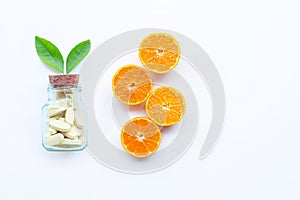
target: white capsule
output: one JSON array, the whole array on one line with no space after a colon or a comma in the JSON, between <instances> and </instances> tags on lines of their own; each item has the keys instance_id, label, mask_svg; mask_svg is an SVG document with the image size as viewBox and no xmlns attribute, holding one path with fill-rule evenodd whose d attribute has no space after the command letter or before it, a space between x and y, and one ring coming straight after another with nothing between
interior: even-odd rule
<instances>
[{"instance_id":1,"label":"white capsule","mask_svg":"<svg viewBox=\"0 0 300 200\"><path fill-rule=\"evenodd\" d=\"M45 144L49 146L57 145L61 143L64 139L64 138L63 134L59 133L53 135L51 136L47 136L45 139Z\"/></svg>"},{"instance_id":2,"label":"white capsule","mask_svg":"<svg viewBox=\"0 0 300 200\"><path fill-rule=\"evenodd\" d=\"M74 130L79 138L82 134L82 129L78 128L75 124L74 126L71 127L75 129Z\"/></svg>"},{"instance_id":3,"label":"white capsule","mask_svg":"<svg viewBox=\"0 0 300 200\"><path fill-rule=\"evenodd\" d=\"M74 121L74 110L72 108L68 108L66 111L65 116L65 121L70 124L72 125Z\"/></svg>"},{"instance_id":4,"label":"white capsule","mask_svg":"<svg viewBox=\"0 0 300 200\"><path fill-rule=\"evenodd\" d=\"M74 112L74 119L75 125L79 128L83 128L84 126L84 115L81 111L77 110Z\"/></svg>"},{"instance_id":5,"label":"white capsule","mask_svg":"<svg viewBox=\"0 0 300 200\"><path fill-rule=\"evenodd\" d=\"M49 117L53 117L59 115L66 110L65 108L57 107L58 108L49 109L48 111L48 115Z\"/></svg>"},{"instance_id":6,"label":"white capsule","mask_svg":"<svg viewBox=\"0 0 300 200\"><path fill-rule=\"evenodd\" d=\"M66 137L71 139L75 139L77 136L78 135L74 126L72 126L70 130L70 131L63 133Z\"/></svg>"},{"instance_id":7,"label":"white capsule","mask_svg":"<svg viewBox=\"0 0 300 200\"><path fill-rule=\"evenodd\" d=\"M76 146L81 146L82 144L80 140L75 140L64 138L66 139L62 139L64 140L58 145Z\"/></svg>"},{"instance_id":8,"label":"white capsule","mask_svg":"<svg viewBox=\"0 0 300 200\"><path fill-rule=\"evenodd\" d=\"M65 132L66 132L70 131L71 127L69 124L61 120L52 120L50 121L49 122L49 126L54 129L58 131Z\"/></svg>"}]
</instances>

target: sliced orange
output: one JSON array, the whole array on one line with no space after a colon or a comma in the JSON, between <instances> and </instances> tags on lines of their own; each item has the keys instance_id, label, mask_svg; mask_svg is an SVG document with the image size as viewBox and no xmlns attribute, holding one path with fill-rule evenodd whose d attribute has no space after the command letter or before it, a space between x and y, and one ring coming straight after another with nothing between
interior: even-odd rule
<instances>
[{"instance_id":1,"label":"sliced orange","mask_svg":"<svg viewBox=\"0 0 300 200\"><path fill-rule=\"evenodd\" d=\"M121 134L121 141L122 145L126 152L136 157L145 157L150 155L154 153L158 148L160 144L161 140L161 132L158 126L149 119L144 117L138 117L130 120L123 126Z\"/></svg>"},{"instance_id":2,"label":"sliced orange","mask_svg":"<svg viewBox=\"0 0 300 200\"><path fill-rule=\"evenodd\" d=\"M152 89L152 80L150 74L144 69L143 68L133 64L132 64L121 67L114 75L112 81L112 89L115 96L123 103L129 105L136 105L141 103L144 102L150 93Z\"/></svg>"},{"instance_id":3,"label":"sliced orange","mask_svg":"<svg viewBox=\"0 0 300 200\"><path fill-rule=\"evenodd\" d=\"M149 95L149 96L146 102L146 112L149 118L157 124L163 126L169 126L178 123L182 118L184 114L186 107L184 96L176 89L172 87L166 86L162 86L157 88Z\"/></svg>"},{"instance_id":4,"label":"sliced orange","mask_svg":"<svg viewBox=\"0 0 300 200\"><path fill-rule=\"evenodd\" d=\"M148 68L151 71L157 73L166 73L176 67L180 58L180 48L178 43L174 37L169 34L163 33L153 33L148 36L144 39L142 41L139 48L139 57L144 66Z\"/></svg>"}]
</instances>

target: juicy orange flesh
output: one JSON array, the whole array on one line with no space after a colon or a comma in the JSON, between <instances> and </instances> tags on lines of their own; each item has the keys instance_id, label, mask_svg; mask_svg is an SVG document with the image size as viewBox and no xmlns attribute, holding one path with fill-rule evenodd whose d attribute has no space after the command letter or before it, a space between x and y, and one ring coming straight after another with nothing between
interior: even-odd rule
<instances>
[{"instance_id":1,"label":"juicy orange flesh","mask_svg":"<svg viewBox=\"0 0 300 200\"><path fill-rule=\"evenodd\" d=\"M152 88L152 81L150 76L148 72L140 67L139 67L135 65L128 65L118 70L113 79L113 87L114 93L119 99L122 103L133 105L141 103L146 100L146 99Z\"/></svg>"},{"instance_id":2,"label":"juicy orange flesh","mask_svg":"<svg viewBox=\"0 0 300 200\"><path fill-rule=\"evenodd\" d=\"M163 73L169 71L175 67L177 65L180 55L179 45L173 37L166 34L153 34L148 37L144 40L142 42L139 51L139 55L141 60L144 65L152 71L157 72L161 72Z\"/></svg>"},{"instance_id":3,"label":"juicy orange flesh","mask_svg":"<svg viewBox=\"0 0 300 200\"><path fill-rule=\"evenodd\" d=\"M135 118L137 119L132 119L131 121L124 125L121 135L122 143L123 146L127 152L138 157L144 157L153 153L156 151L160 143L161 139L161 133L158 127L153 122L146 118Z\"/></svg>"},{"instance_id":4,"label":"juicy orange flesh","mask_svg":"<svg viewBox=\"0 0 300 200\"><path fill-rule=\"evenodd\" d=\"M173 90L172 88L166 87L159 87L151 93L147 101L146 106L146 111L150 119L151 119L156 123L163 126L167 126L172 125L180 121L182 117L185 110L185 104L184 100L183 95L177 91Z\"/></svg>"}]
</instances>

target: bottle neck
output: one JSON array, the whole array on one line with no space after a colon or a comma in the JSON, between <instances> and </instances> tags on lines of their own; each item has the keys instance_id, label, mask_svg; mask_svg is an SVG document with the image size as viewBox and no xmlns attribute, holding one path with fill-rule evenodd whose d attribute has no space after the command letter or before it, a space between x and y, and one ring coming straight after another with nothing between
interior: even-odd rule
<instances>
[{"instance_id":1,"label":"bottle neck","mask_svg":"<svg viewBox=\"0 0 300 200\"><path fill-rule=\"evenodd\" d=\"M73 85L69 84L61 85L53 84L49 84L48 87L48 101L54 101L66 99L75 99L78 101L80 101L81 86L79 84Z\"/></svg>"}]
</instances>

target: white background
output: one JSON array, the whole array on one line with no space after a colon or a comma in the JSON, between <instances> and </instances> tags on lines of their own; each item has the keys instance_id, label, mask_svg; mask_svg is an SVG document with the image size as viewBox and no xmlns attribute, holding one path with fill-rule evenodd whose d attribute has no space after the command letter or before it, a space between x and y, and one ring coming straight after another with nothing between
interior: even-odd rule
<instances>
[{"instance_id":1,"label":"white background","mask_svg":"<svg viewBox=\"0 0 300 200\"><path fill-rule=\"evenodd\" d=\"M88 0L82 1L70 1L14 0L8 1L0 0L0 52L1 62L0 85L1 89L0 178L0 199L145 199L200 199L211 200L296 199L300 199L300 134L299 130L300 114L300 58L300 3L296 0L223 0L197 1L159 0L145 1L137 0L115 1ZM85 151L72 153L53 153L45 151L41 146L40 123L40 109L47 99L46 89L48 81L47 76L50 72L40 61L34 49L34 36L38 35L54 42L62 51L64 55L77 43L88 38L92 41L92 50L112 36L129 30L148 27L164 28L182 33L201 45L213 60L219 71L224 83L227 100L227 113L223 136L212 153L204 160L198 161L200 142L198 137L191 148L178 162L164 170L153 174L143 175L131 175L119 173L101 165Z\"/></svg>"}]
</instances>

